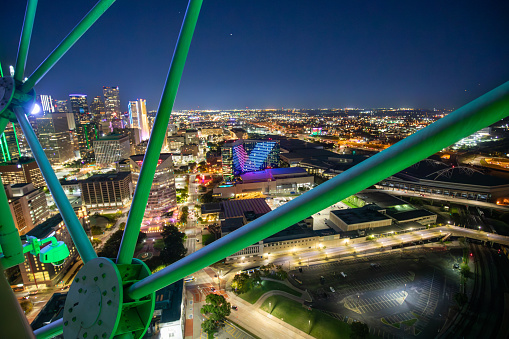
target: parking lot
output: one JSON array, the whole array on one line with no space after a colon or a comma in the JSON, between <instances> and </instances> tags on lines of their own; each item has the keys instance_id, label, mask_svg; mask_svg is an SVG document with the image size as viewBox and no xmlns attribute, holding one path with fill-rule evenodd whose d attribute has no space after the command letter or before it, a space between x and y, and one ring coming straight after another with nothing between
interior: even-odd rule
<instances>
[{"instance_id":1,"label":"parking lot","mask_svg":"<svg viewBox=\"0 0 509 339\"><path fill-rule=\"evenodd\" d=\"M368 324L371 333L383 332L395 338L407 338L423 333L436 333L439 321L430 322L442 318L441 310L453 304L453 297L459 287L459 271L452 266L461 260L461 249L446 249L441 246L428 247L406 248L396 252L386 253L341 260L332 260L327 263L302 267L302 274L298 269L290 272L303 284L292 281L299 288L308 290L314 300L310 305L346 322L358 320Z\"/></svg>"}]
</instances>

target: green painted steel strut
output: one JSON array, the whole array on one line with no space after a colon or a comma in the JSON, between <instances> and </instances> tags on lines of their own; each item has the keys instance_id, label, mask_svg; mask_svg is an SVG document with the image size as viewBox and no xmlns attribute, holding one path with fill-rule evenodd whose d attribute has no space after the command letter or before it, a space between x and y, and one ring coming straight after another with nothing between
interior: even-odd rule
<instances>
[{"instance_id":1,"label":"green painted steel strut","mask_svg":"<svg viewBox=\"0 0 509 339\"><path fill-rule=\"evenodd\" d=\"M163 142L165 137L170 116L174 103L187 56L203 0L190 0L186 12L177 43L159 106L154 123L136 188L117 259L117 264L127 264L131 263L144 214L155 173Z\"/></svg>"},{"instance_id":2,"label":"green painted steel strut","mask_svg":"<svg viewBox=\"0 0 509 339\"><path fill-rule=\"evenodd\" d=\"M62 41L43 62L28 78L21 87L21 89L24 93L28 93L61 58L77 41L101 16L116 0L100 0L87 14L78 24Z\"/></svg>"},{"instance_id":3,"label":"green painted steel strut","mask_svg":"<svg viewBox=\"0 0 509 339\"><path fill-rule=\"evenodd\" d=\"M16 62L15 69L14 79L20 82L23 80L27 57L31 38L35 16L37 7L38 0L28 0L25 15L21 36L18 49L18 54Z\"/></svg>"},{"instance_id":4,"label":"green painted steel strut","mask_svg":"<svg viewBox=\"0 0 509 339\"><path fill-rule=\"evenodd\" d=\"M75 245L84 263L89 262L91 259L98 258L87 236L60 184L33 130L23 109L19 106L14 108L14 112L38 165L63 219Z\"/></svg>"},{"instance_id":5,"label":"green painted steel strut","mask_svg":"<svg viewBox=\"0 0 509 339\"><path fill-rule=\"evenodd\" d=\"M47 339L52 338L63 333L63 319L61 318L57 320L34 331L34 333L37 339Z\"/></svg>"},{"instance_id":6,"label":"green painted steel strut","mask_svg":"<svg viewBox=\"0 0 509 339\"><path fill-rule=\"evenodd\" d=\"M389 148L373 156L308 192L253 221L233 232L162 270L132 285L128 292L130 298L137 299L155 291L266 238L342 200L432 155L459 140L509 115L509 81L425 128L415 133Z\"/></svg>"}]
</instances>

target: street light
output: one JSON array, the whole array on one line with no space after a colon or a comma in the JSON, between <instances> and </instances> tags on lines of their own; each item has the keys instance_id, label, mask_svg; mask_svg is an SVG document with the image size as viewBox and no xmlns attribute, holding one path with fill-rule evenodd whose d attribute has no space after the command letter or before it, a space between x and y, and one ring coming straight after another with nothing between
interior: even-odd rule
<instances>
[{"instance_id":1,"label":"street light","mask_svg":"<svg viewBox=\"0 0 509 339\"><path fill-rule=\"evenodd\" d=\"M269 302L269 314L271 314L271 309L272 311L271 306L271 302Z\"/></svg>"}]
</instances>

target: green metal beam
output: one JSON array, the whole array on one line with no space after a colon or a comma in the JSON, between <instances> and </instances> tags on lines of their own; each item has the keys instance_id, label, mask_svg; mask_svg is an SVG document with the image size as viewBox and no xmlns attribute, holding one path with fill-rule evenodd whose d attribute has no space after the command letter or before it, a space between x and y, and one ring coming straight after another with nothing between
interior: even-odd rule
<instances>
[{"instance_id":1,"label":"green metal beam","mask_svg":"<svg viewBox=\"0 0 509 339\"><path fill-rule=\"evenodd\" d=\"M509 115L509 81L443 118L385 150L375 155L273 211L268 213L233 232L162 270L132 285L128 292L129 298L138 299L241 250L318 212L400 171L485 127L490 125Z\"/></svg>"},{"instance_id":2,"label":"green metal beam","mask_svg":"<svg viewBox=\"0 0 509 339\"><path fill-rule=\"evenodd\" d=\"M63 333L63 318L61 318L57 320L34 331L35 337L38 339L47 339L52 338Z\"/></svg>"},{"instance_id":3,"label":"green metal beam","mask_svg":"<svg viewBox=\"0 0 509 339\"><path fill-rule=\"evenodd\" d=\"M22 85L21 89L24 93L28 93L61 58L77 41L101 16L116 0L100 0L68 35L62 41L53 51Z\"/></svg>"},{"instance_id":4,"label":"green metal beam","mask_svg":"<svg viewBox=\"0 0 509 339\"><path fill-rule=\"evenodd\" d=\"M15 69L14 79L20 82L23 80L28 52L32 33L33 27L37 6L38 0L28 0L25 15L21 36L18 49L18 53L16 62Z\"/></svg>"},{"instance_id":5,"label":"green metal beam","mask_svg":"<svg viewBox=\"0 0 509 339\"><path fill-rule=\"evenodd\" d=\"M157 113L138 180L120 248L117 259L117 264L129 264L131 263L144 214L155 173L162 146L166 133L169 120L176 96L197 21L203 0L190 0L186 12L177 43Z\"/></svg>"},{"instance_id":6,"label":"green metal beam","mask_svg":"<svg viewBox=\"0 0 509 339\"><path fill-rule=\"evenodd\" d=\"M63 219L75 245L84 263L98 257L95 252L83 228L61 186L32 128L22 107L15 107L14 112L38 165Z\"/></svg>"}]
</instances>

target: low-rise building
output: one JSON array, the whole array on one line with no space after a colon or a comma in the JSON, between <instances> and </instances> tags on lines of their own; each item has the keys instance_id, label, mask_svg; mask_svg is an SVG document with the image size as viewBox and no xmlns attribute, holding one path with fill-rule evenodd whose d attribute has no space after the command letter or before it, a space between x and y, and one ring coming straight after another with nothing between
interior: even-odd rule
<instances>
[{"instance_id":1,"label":"low-rise building","mask_svg":"<svg viewBox=\"0 0 509 339\"><path fill-rule=\"evenodd\" d=\"M310 175L303 169L299 167L293 167L291 168L285 168L267 169L262 171L250 172L241 175L241 181L229 184L221 184L214 188L213 193L215 197L219 197L225 199L243 197L255 193L264 195L277 194L297 194L298 192L307 190L313 187L314 183L314 177Z\"/></svg>"},{"instance_id":2,"label":"low-rise building","mask_svg":"<svg viewBox=\"0 0 509 339\"><path fill-rule=\"evenodd\" d=\"M346 232L350 231L371 229L380 227L389 226L392 224L392 219L384 214L368 205L361 208L346 209L340 210L334 210L330 212L330 220L342 230Z\"/></svg>"}]
</instances>

